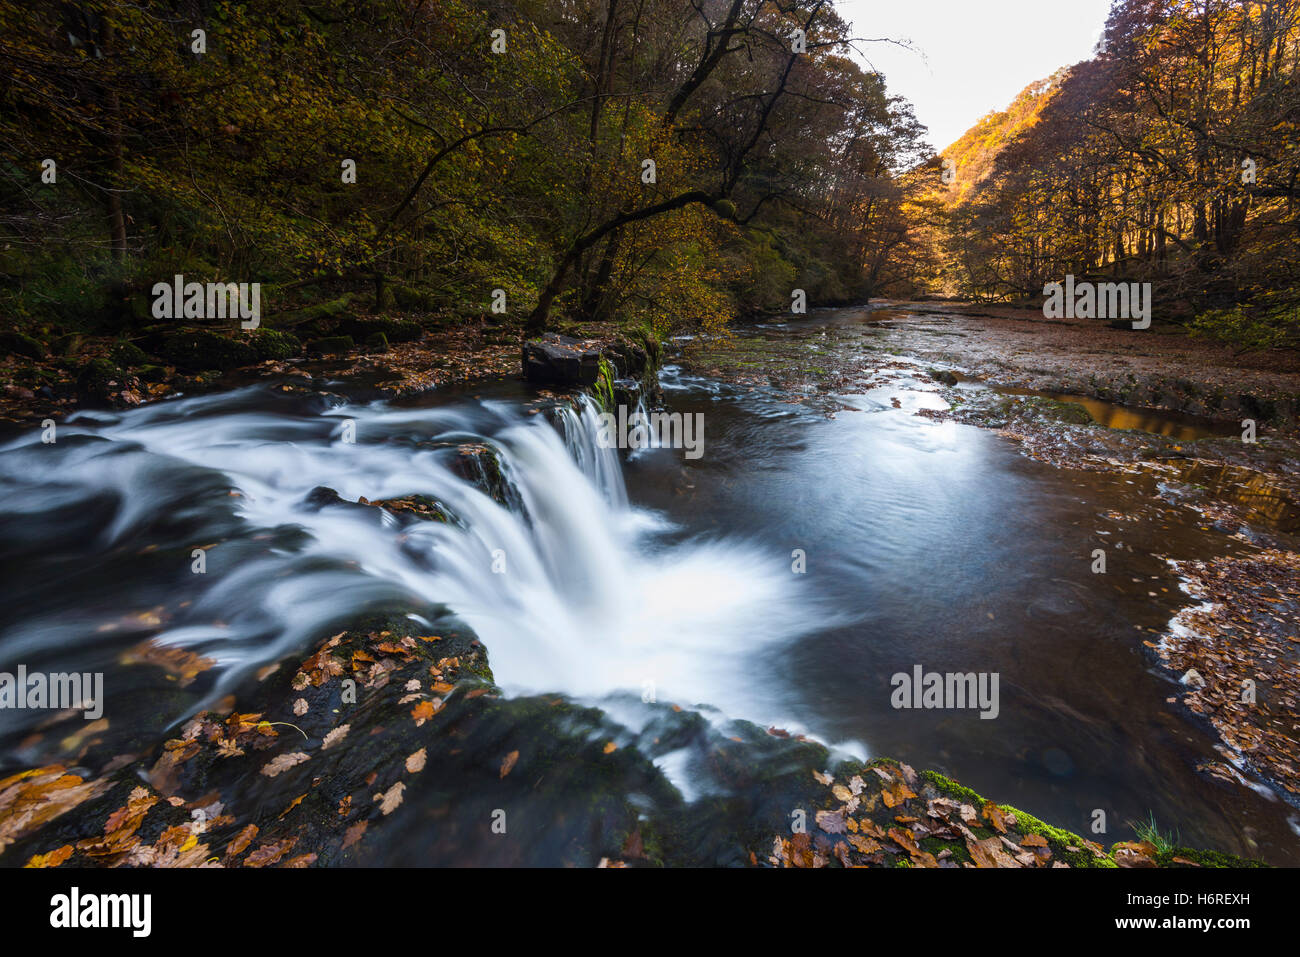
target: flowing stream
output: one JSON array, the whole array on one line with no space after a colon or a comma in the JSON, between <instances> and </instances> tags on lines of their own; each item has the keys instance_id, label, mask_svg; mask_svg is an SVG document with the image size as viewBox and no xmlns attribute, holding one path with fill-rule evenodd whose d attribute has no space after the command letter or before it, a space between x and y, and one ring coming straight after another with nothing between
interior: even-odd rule
<instances>
[{"instance_id":1,"label":"flowing stream","mask_svg":"<svg viewBox=\"0 0 1300 957\"><path fill-rule=\"evenodd\" d=\"M7 593L0 611L0 669L104 671L108 714L122 696L157 694L159 726L140 730L157 741L186 716L239 690L264 664L296 658L370 607L450 608L478 633L498 682L509 695L560 694L598 706L630 728L651 720L643 691L721 721L732 717L811 736L856 757L886 755L942 770L981 792L1085 834L1098 807L1110 820L1106 843L1131 835L1127 822L1152 817L1187 843L1300 864L1299 812L1266 791L1211 784L1194 766L1215 757L1212 735L1168 706L1173 680L1145 655L1141 639L1188 603L1165 559L1209 556L1223 547L1190 511L1165 502L1139 479L1060 470L1028 460L992 432L912 416L924 387L899 409L877 401L831 419L771 391L741 389L668 369L663 376L668 408L705 417L705 454L696 461L669 447L624 454L599 447L592 406L538 412L515 384L397 403L259 387L161 402L123 413L81 412L62 424L52 445L36 429L8 436L0 447L0 557ZM995 721L969 711L895 710L889 678L918 666L938 672L998 672L1001 694ZM216 664L187 690L140 687L123 655L144 640L201 654ZM328 506L327 489L346 502L426 496L444 505L452 520L402 524L377 508ZM8 771L34 760L28 736L45 715L0 711L0 760ZM491 448L508 492L502 505L464 475L464 446ZM655 755L662 770L688 798L707 783L673 755ZM1092 575L1088 557L1098 542L1119 550L1114 574ZM204 573L194 572L195 548L204 548Z\"/></svg>"}]
</instances>

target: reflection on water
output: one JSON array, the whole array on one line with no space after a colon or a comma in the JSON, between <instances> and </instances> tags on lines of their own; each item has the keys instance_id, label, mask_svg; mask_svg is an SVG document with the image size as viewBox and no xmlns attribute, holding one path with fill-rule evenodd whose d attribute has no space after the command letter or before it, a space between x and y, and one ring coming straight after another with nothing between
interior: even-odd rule
<instances>
[{"instance_id":1,"label":"reflection on water","mask_svg":"<svg viewBox=\"0 0 1300 957\"><path fill-rule=\"evenodd\" d=\"M1221 422L1203 417L1170 411L1134 408L1118 405L1086 396L1007 387L997 389L1000 394L1041 397L1082 406L1098 425L1117 430L1138 430L1188 442L1200 439L1233 435L1241 432L1235 423Z\"/></svg>"},{"instance_id":2,"label":"reflection on water","mask_svg":"<svg viewBox=\"0 0 1300 957\"><path fill-rule=\"evenodd\" d=\"M1179 482L1189 486L1193 493L1234 504L1250 523L1290 534L1300 533L1300 510L1287 494L1264 474L1249 469L1199 460L1167 463L1163 467L1176 473Z\"/></svg>"}]
</instances>

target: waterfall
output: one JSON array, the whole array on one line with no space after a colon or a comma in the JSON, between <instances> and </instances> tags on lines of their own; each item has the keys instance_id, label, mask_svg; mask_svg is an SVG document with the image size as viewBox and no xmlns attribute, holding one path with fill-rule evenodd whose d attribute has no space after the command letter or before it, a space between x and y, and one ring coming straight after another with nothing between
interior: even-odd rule
<instances>
[{"instance_id":1,"label":"waterfall","mask_svg":"<svg viewBox=\"0 0 1300 957\"><path fill-rule=\"evenodd\" d=\"M256 386L221 395L179 399L118 413L80 412L59 425L57 443L44 445L36 428L0 448L0 517L13 532L0 547L5 567L14 569L13 600L0 614L0 659L11 663L39 653L83 662L90 646L114 652L147 638L211 657L222 670L207 700L215 700L263 664L300 654L368 608L399 602L415 607L448 606L473 628L485 644L497 681L508 692L561 692L592 701L653 686L660 700L714 704L736 716L767 720L760 691L743 686L744 659L763 644L805 633L811 619L785 554L749 542L665 536L671 522L628 504L618 450L598 447L598 415L589 401L531 417L509 401L474 401L424 408L290 395ZM455 468L464 445L486 446L496 457L510 493L504 506ZM454 520L402 523L385 511L349 503L403 498L414 494L437 499ZM206 573L192 573L191 553L206 548ZM321 486L336 491L343 502L322 505Z\"/></svg>"}]
</instances>

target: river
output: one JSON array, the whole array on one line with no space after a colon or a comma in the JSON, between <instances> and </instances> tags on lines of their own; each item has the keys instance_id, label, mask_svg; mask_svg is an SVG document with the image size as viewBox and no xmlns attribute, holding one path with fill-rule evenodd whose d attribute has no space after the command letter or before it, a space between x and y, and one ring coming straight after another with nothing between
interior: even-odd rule
<instances>
[{"instance_id":1,"label":"river","mask_svg":"<svg viewBox=\"0 0 1300 957\"><path fill-rule=\"evenodd\" d=\"M1215 757L1213 733L1166 702L1178 689L1144 644L1190 602L1166 561L1222 554L1224 539L1140 477L1068 470L1033 461L992 431L913 415L937 401L923 377L878 394L845 395L835 416L776 389L746 388L669 366L661 377L668 410L704 416L704 455L663 447L622 454L597 447L594 409L539 413L520 384L507 381L399 402L350 399L345 389L303 393L268 385L160 402L127 412L78 412L49 445L36 429L6 436L0 450L0 513L6 600L0 608L0 670L104 672L109 719L143 696L158 702L152 724L128 729L134 741L161 742L187 716L249 686L265 664L301 655L363 610L399 603L423 615L444 604L466 621L485 644L496 680L509 696L560 695L604 709L610 721L640 733L669 702L721 725L730 717L813 737L850 756L889 756L946 773L981 793L1108 844L1132 836L1129 822L1151 818L1186 844L1300 865L1300 813L1262 787L1229 787L1195 769ZM902 710L891 705L891 676L924 671L997 673L1001 695L994 720L967 710ZM320 486L352 502L423 494L442 502L458 520L404 528L375 509L319 508ZM143 678L128 653L145 641L199 653L214 664L184 689ZM45 715L0 711L0 759L6 772L51 758L35 733ZM465 481L452 466L467 441L498 448L512 503L503 507ZM662 749L651 757L687 800L728 788L688 753ZM783 333L809 337L844 314L817 314ZM1091 571L1096 547L1110 554L1107 574ZM1108 823L1103 836L1090 830L1099 809Z\"/></svg>"}]
</instances>

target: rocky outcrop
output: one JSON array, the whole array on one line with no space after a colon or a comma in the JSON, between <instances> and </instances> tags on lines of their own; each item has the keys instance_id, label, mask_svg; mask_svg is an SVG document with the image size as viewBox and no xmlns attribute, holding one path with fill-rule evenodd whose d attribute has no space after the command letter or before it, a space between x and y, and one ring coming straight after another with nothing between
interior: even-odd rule
<instances>
[{"instance_id":1,"label":"rocky outcrop","mask_svg":"<svg viewBox=\"0 0 1300 957\"><path fill-rule=\"evenodd\" d=\"M538 339L526 342L523 347L523 375L529 382L576 387L589 387L595 384L599 376L603 347L599 340L581 340L554 333L548 333Z\"/></svg>"},{"instance_id":2,"label":"rocky outcrop","mask_svg":"<svg viewBox=\"0 0 1300 957\"><path fill-rule=\"evenodd\" d=\"M556 333L548 333L540 338L526 342L523 347L523 375L534 384L583 389L590 392L603 409L620 405L636 406L642 399L653 399L658 390L658 372L661 354L660 344L648 335L638 340L621 333L584 339L579 339Z\"/></svg>"}]
</instances>

